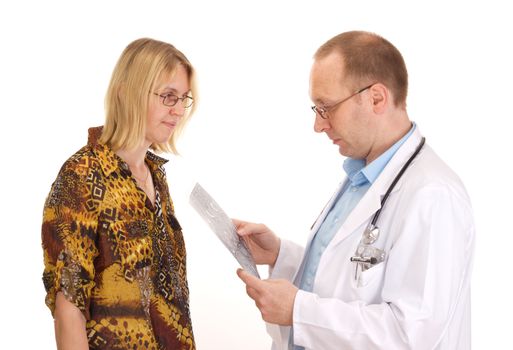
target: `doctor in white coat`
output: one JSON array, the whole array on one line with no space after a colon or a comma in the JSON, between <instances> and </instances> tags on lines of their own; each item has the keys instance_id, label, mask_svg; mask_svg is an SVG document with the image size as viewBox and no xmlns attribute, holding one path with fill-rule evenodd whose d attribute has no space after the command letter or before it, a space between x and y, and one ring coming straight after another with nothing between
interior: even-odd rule
<instances>
[{"instance_id":1,"label":"doctor in white coat","mask_svg":"<svg viewBox=\"0 0 513 350\"><path fill-rule=\"evenodd\" d=\"M459 178L424 141L418 126L410 121L406 111L407 73L402 56L390 42L375 34L364 32L345 32L331 39L318 49L315 55L310 78L310 93L315 113L314 131L325 133L346 158L344 165L347 176L326 206L312 228L306 249L279 238L264 225L234 220L238 232L246 241L257 263L270 265L271 274L269 280L260 280L241 270L236 271L260 310L273 341L273 349L314 349L318 350L365 349L470 350L470 281L474 241L474 224L469 198ZM376 224L380 231L366 231L380 209Z\"/></svg>"}]
</instances>

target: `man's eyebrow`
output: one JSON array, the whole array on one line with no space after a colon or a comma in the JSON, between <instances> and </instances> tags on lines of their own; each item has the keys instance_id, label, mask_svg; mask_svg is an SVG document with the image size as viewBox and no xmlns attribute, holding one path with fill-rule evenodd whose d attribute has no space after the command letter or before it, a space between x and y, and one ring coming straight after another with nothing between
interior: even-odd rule
<instances>
[{"instance_id":1,"label":"man's eyebrow","mask_svg":"<svg viewBox=\"0 0 513 350\"><path fill-rule=\"evenodd\" d=\"M313 103L317 106L326 106L328 104L325 99L321 98L315 98L314 100L313 98Z\"/></svg>"}]
</instances>

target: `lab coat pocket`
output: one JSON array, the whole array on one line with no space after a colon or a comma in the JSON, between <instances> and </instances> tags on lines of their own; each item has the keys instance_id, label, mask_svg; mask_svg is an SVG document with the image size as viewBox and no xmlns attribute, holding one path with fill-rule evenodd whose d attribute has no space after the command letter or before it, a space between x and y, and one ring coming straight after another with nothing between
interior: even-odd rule
<instances>
[{"instance_id":1,"label":"lab coat pocket","mask_svg":"<svg viewBox=\"0 0 513 350\"><path fill-rule=\"evenodd\" d=\"M356 288L364 288L366 287L371 288L375 285L379 283L382 278L384 270L384 264L383 262L376 265L365 271L359 273L356 281L354 281Z\"/></svg>"}]
</instances>

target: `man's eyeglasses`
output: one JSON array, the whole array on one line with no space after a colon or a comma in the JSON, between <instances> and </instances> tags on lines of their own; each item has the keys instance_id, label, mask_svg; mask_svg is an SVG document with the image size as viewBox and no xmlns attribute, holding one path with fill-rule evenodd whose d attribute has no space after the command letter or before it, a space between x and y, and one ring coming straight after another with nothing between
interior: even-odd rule
<instances>
[{"instance_id":1,"label":"man's eyeglasses","mask_svg":"<svg viewBox=\"0 0 513 350\"><path fill-rule=\"evenodd\" d=\"M193 97L187 95L182 97L179 97L171 93L160 94L154 92L153 94L158 96L162 98L162 102L165 106L172 107L176 105L180 99L182 104L183 108L188 108L192 106L194 102L194 101Z\"/></svg>"},{"instance_id":2,"label":"man's eyeglasses","mask_svg":"<svg viewBox=\"0 0 513 350\"><path fill-rule=\"evenodd\" d=\"M330 106L326 107L319 107L315 105L310 108L323 119L328 119L328 112L336 107L340 105L344 102L348 100L366 90L373 86L375 84L372 84L358 90L349 96L334 104Z\"/></svg>"}]
</instances>

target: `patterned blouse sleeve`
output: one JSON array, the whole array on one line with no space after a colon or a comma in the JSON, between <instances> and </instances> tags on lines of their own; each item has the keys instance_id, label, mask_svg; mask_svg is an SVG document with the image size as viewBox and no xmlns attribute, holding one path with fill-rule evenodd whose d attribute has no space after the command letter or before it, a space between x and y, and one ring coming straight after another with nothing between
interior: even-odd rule
<instances>
[{"instance_id":1,"label":"patterned blouse sleeve","mask_svg":"<svg viewBox=\"0 0 513 350\"><path fill-rule=\"evenodd\" d=\"M81 310L88 321L90 319L89 310L89 303L92 290L95 284L94 279L95 272L93 262L98 253L95 242L98 222L97 217L97 206L92 199L88 184L91 173L91 169L81 166L76 162L68 161L62 168L48 195L44 208L42 230L42 243L44 254L44 265L43 280L47 294L45 300L53 315L55 308L55 301L57 292L62 292L64 296Z\"/></svg>"}]
</instances>

